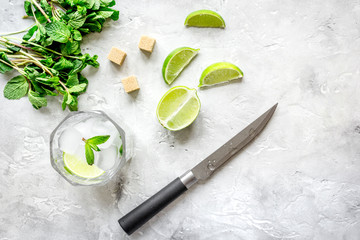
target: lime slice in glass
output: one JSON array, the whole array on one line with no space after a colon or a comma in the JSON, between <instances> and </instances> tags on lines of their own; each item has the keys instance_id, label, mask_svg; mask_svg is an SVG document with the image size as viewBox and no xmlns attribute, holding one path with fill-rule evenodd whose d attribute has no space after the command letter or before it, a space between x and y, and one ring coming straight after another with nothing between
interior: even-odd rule
<instances>
[{"instance_id":1,"label":"lime slice in glass","mask_svg":"<svg viewBox=\"0 0 360 240\"><path fill-rule=\"evenodd\" d=\"M243 77L243 72L238 67L233 64L226 62L218 62L220 63L215 63L207 67L203 72L200 78L200 82L199 87L208 86L209 86L222 83L228 81L238 79Z\"/></svg>"},{"instance_id":2,"label":"lime slice in glass","mask_svg":"<svg viewBox=\"0 0 360 240\"><path fill-rule=\"evenodd\" d=\"M164 79L166 83L170 85L180 74L184 69L191 61L197 54L200 49L195 49L187 47L182 47L174 50L167 56L163 64L162 73Z\"/></svg>"},{"instance_id":3,"label":"lime slice in glass","mask_svg":"<svg viewBox=\"0 0 360 240\"><path fill-rule=\"evenodd\" d=\"M225 22L223 18L217 13L213 11L209 10L200 10L192 12L188 15L186 19L184 24L185 26L194 27L198 27L217 28L225 28Z\"/></svg>"},{"instance_id":4,"label":"lime slice in glass","mask_svg":"<svg viewBox=\"0 0 360 240\"><path fill-rule=\"evenodd\" d=\"M197 95L197 91L184 86L178 86L174 87L167 91L161 99L157 107L157 117L161 125L170 130L175 131L180 130L188 126L195 120L199 113L201 104L199 99Z\"/></svg>"},{"instance_id":5,"label":"lime slice in glass","mask_svg":"<svg viewBox=\"0 0 360 240\"><path fill-rule=\"evenodd\" d=\"M63 157L64 163L67 170L76 175L80 177L85 178L91 179L92 178L96 178L102 175L102 174L106 172L95 165L88 165L86 161L82 160L81 158L76 155L72 155L64 152Z\"/></svg>"}]
</instances>

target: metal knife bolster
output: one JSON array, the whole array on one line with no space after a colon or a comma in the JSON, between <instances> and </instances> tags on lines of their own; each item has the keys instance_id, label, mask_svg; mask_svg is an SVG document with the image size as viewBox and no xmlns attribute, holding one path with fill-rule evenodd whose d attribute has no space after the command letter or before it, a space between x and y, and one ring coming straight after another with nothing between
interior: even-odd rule
<instances>
[{"instance_id":1,"label":"metal knife bolster","mask_svg":"<svg viewBox=\"0 0 360 240\"><path fill-rule=\"evenodd\" d=\"M179 177L181 182L185 185L187 189L188 189L198 181L198 180L195 176L191 170L188 170L188 171L184 173L184 174Z\"/></svg>"}]
</instances>

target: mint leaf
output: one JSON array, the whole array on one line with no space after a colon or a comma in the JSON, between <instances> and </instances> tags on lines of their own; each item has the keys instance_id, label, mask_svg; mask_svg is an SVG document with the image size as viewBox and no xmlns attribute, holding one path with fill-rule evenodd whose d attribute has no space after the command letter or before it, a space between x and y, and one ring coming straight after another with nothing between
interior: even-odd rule
<instances>
[{"instance_id":1,"label":"mint leaf","mask_svg":"<svg viewBox=\"0 0 360 240\"><path fill-rule=\"evenodd\" d=\"M87 85L88 84L82 83L81 84L73 86L74 87L69 88L69 92L72 93L77 93L82 92L86 89Z\"/></svg>"},{"instance_id":2,"label":"mint leaf","mask_svg":"<svg viewBox=\"0 0 360 240\"><path fill-rule=\"evenodd\" d=\"M53 69L60 71L61 70L74 68L72 67L74 66L72 62L63 57L61 57L59 61L54 64Z\"/></svg>"},{"instance_id":3,"label":"mint leaf","mask_svg":"<svg viewBox=\"0 0 360 240\"><path fill-rule=\"evenodd\" d=\"M12 64L11 63L8 58L6 54L4 52L0 52L0 59L9 64L9 65L6 64L2 62L0 62L0 73L4 73L12 70L13 68L10 66L8 66Z\"/></svg>"},{"instance_id":4,"label":"mint leaf","mask_svg":"<svg viewBox=\"0 0 360 240\"><path fill-rule=\"evenodd\" d=\"M123 145L122 143L119 149L119 152L121 156L123 153Z\"/></svg>"},{"instance_id":5,"label":"mint leaf","mask_svg":"<svg viewBox=\"0 0 360 240\"><path fill-rule=\"evenodd\" d=\"M50 23L48 23L45 25L45 29L47 33L53 40L61 43L65 43L69 41L71 33L68 27L63 23L58 21L54 21Z\"/></svg>"},{"instance_id":6,"label":"mint leaf","mask_svg":"<svg viewBox=\"0 0 360 240\"><path fill-rule=\"evenodd\" d=\"M111 15L112 17L113 11L99 11L96 13L106 19L107 17L108 19Z\"/></svg>"},{"instance_id":7,"label":"mint leaf","mask_svg":"<svg viewBox=\"0 0 360 240\"><path fill-rule=\"evenodd\" d=\"M47 106L47 99L44 97L43 97L38 93L31 90L28 93L28 97L30 102L36 110L42 107Z\"/></svg>"},{"instance_id":8,"label":"mint leaf","mask_svg":"<svg viewBox=\"0 0 360 240\"><path fill-rule=\"evenodd\" d=\"M73 100L68 106L70 111L77 111L78 109L78 104L77 97L75 96L73 96Z\"/></svg>"},{"instance_id":9,"label":"mint leaf","mask_svg":"<svg viewBox=\"0 0 360 240\"><path fill-rule=\"evenodd\" d=\"M94 163L94 154L93 150L97 151L101 151L101 150L97 145L104 143L110 138L110 135L105 135L101 136L96 136L86 140L85 138L81 138L83 139L81 140L85 142L85 151L86 159L88 164L91 165ZM64 97L65 99L65 96Z\"/></svg>"},{"instance_id":10,"label":"mint leaf","mask_svg":"<svg viewBox=\"0 0 360 240\"><path fill-rule=\"evenodd\" d=\"M75 29L77 29L81 27L85 22L87 16L82 14L78 11L75 12L68 15L70 19L68 22L69 25Z\"/></svg>"},{"instance_id":11,"label":"mint leaf","mask_svg":"<svg viewBox=\"0 0 360 240\"><path fill-rule=\"evenodd\" d=\"M52 96L56 96L59 94L48 89L44 88L46 94Z\"/></svg>"},{"instance_id":12,"label":"mint leaf","mask_svg":"<svg viewBox=\"0 0 360 240\"><path fill-rule=\"evenodd\" d=\"M101 151L99 147L95 144L94 144L87 142L93 150L97 151Z\"/></svg>"},{"instance_id":13,"label":"mint leaf","mask_svg":"<svg viewBox=\"0 0 360 240\"><path fill-rule=\"evenodd\" d=\"M52 13L52 9L51 7L47 1L48 0L40 0L40 6L42 7L46 14L50 15Z\"/></svg>"},{"instance_id":14,"label":"mint leaf","mask_svg":"<svg viewBox=\"0 0 360 240\"><path fill-rule=\"evenodd\" d=\"M70 94L68 94L66 104L69 105L74 101L74 99L72 95Z\"/></svg>"},{"instance_id":15,"label":"mint leaf","mask_svg":"<svg viewBox=\"0 0 360 240\"><path fill-rule=\"evenodd\" d=\"M100 7L100 0L95 0L94 4L92 8L92 10L98 10Z\"/></svg>"},{"instance_id":16,"label":"mint leaf","mask_svg":"<svg viewBox=\"0 0 360 240\"><path fill-rule=\"evenodd\" d=\"M105 143L110 137L110 135L104 135L100 136L96 136L91 138L87 140L88 143L95 144L97 145Z\"/></svg>"},{"instance_id":17,"label":"mint leaf","mask_svg":"<svg viewBox=\"0 0 360 240\"><path fill-rule=\"evenodd\" d=\"M92 149L89 144L85 143L85 154L87 162L89 165L93 165L94 163L94 154Z\"/></svg>"},{"instance_id":18,"label":"mint leaf","mask_svg":"<svg viewBox=\"0 0 360 240\"><path fill-rule=\"evenodd\" d=\"M4 97L6 97L8 99L19 99L23 97L27 94L29 87L29 85L25 77L21 75L20 75L11 79L6 85L4 89Z\"/></svg>"},{"instance_id":19,"label":"mint leaf","mask_svg":"<svg viewBox=\"0 0 360 240\"><path fill-rule=\"evenodd\" d=\"M26 1L28 0L24 1L24 7L25 13L29 16L33 16L32 10L31 9L31 5L30 1Z\"/></svg>"},{"instance_id":20,"label":"mint leaf","mask_svg":"<svg viewBox=\"0 0 360 240\"><path fill-rule=\"evenodd\" d=\"M79 84L78 75L79 74L75 73L73 74L69 74L68 79L66 82L66 86L71 88L72 87Z\"/></svg>"},{"instance_id":21,"label":"mint leaf","mask_svg":"<svg viewBox=\"0 0 360 240\"><path fill-rule=\"evenodd\" d=\"M68 95L67 91L63 96L62 106L62 110L65 110L66 109L66 105L68 104L66 104L68 96Z\"/></svg>"},{"instance_id":22,"label":"mint leaf","mask_svg":"<svg viewBox=\"0 0 360 240\"><path fill-rule=\"evenodd\" d=\"M37 77L36 80L38 82L45 85L51 86L58 85L59 81L59 77L55 77L45 78Z\"/></svg>"},{"instance_id":23,"label":"mint leaf","mask_svg":"<svg viewBox=\"0 0 360 240\"><path fill-rule=\"evenodd\" d=\"M67 42L67 43L60 46L61 52L64 55L70 55L75 53L79 48L79 46L80 46L78 41L71 41L73 40Z\"/></svg>"},{"instance_id":24,"label":"mint leaf","mask_svg":"<svg viewBox=\"0 0 360 240\"><path fill-rule=\"evenodd\" d=\"M74 30L73 33L73 39L77 41L81 41L82 40L82 36L80 32L78 30Z\"/></svg>"}]
</instances>

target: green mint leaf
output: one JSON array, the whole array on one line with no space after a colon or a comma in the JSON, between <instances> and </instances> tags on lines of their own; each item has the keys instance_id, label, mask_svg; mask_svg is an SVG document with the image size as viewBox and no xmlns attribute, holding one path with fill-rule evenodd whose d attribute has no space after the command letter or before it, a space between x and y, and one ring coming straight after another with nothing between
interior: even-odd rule
<instances>
[{"instance_id":1,"label":"green mint leaf","mask_svg":"<svg viewBox=\"0 0 360 240\"><path fill-rule=\"evenodd\" d=\"M48 4L47 0L40 0L40 5L45 12L50 18L52 14L52 9L50 5Z\"/></svg>"},{"instance_id":2,"label":"green mint leaf","mask_svg":"<svg viewBox=\"0 0 360 240\"><path fill-rule=\"evenodd\" d=\"M123 153L123 145L122 143L119 149L119 152L121 156Z\"/></svg>"},{"instance_id":3,"label":"green mint leaf","mask_svg":"<svg viewBox=\"0 0 360 240\"><path fill-rule=\"evenodd\" d=\"M68 105L70 111L77 111L78 109L78 101L76 96L73 96L73 101L69 104L71 105Z\"/></svg>"},{"instance_id":4,"label":"green mint leaf","mask_svg":"<svg viewBox=\"0 0 360 240\"><path fill-rule=\"evenodd\" d=\"M79 42L75 41L71 41L73 40L69 41L65 44L63 44L60 46L61 52L64 55L69 55L73 54L78 50L80 45Z\"/></svg>"},{"instance_id":5,"label":"green mint leaf","mask_svg":"<svg viewBox=\"0 0 360 240\"><path fill-rule=\"evenodd\" d=\"M79 83L84 83L88 84L88 80L80 74L79 75Z\"/></svg>"},{"instance_id":6,"label":"green mint leaf","mask_svg":"<svg viewBox=\"0 0 360 240\"><path fill-rule=\"evenodd\" d=\"M38 26L36 25L34 26L28 30L28 31L23 37L24 40L28 40L31 39L31 38L34 34L38 28Z\"/></svg>"},{"instance_id":7,"label":"green mint leaf","mask_svg":"<svg viewBox=\"0 0 360 240\"><path fill-rule=\"evenodd\" d=\"M73 30L73 39L77 41L81 41L82 40L82 36L80 32L77 30Z\"/></svg>"},{"instance_id":8,"label":"green mint leaf","mask_svg":"<svg viewBox=\"0 0 360 240\"><path fill-rule=\"evenodd\" d=\"M72 93L78 93L83 92L86 90L87 84L83 83L82 83L81 84L73 86L74 87L69 88L69 92Z\"/></svg>"},{"instance_id":9,"label":"green mint leaf","mask_svg":"<svg viewBox=\"0 0 360 240\"><path fill-rule=\"evenodd\" d=\"M71 88L72 87L79 84L78 74L76 73L72 73L74 74L69 74L68 76L68 80L66 82L66 86Z\"/></svg>"},{"instance_id":10,"label":"green mint leaf","mask_svg":"<svg viewBox=\"0 0 360 240\"><path fill-rule=\"evenodd\" d=\"M87 9L91 9L94 5L95 4L95 0L78 0L78 4L81 5L85 6Z\"/></svg>"},{"instance_id":11,"label":"green mint leaf","mask_svg":"<svg viewBox=\"0 0 360 240\"><path fill-rule=\"evenodd\" d=\"M34 90L41 95L45 93L45 92L42 87L41 84L40 84L35 80L31 80L31 84Z\"/></svg>"},{"instance_id":12,"label":"green mint leaf","mask_svg":"<svg viewBox=\"0 0 360 240\"><path fill-rule=\"evenodd\" d=\"M86 15L81 13L80 14L79 10L68 15L69 19L68 24L69 25L75 29L77 29L81 27L85 22L86 18Z\"/></svg>"},{"instance_id":13,"label":"green mint leaf","mask_svg":"<svg viewBox=\"0 0 360 240\"><path fill-rule=\"evenodd\" d=\"M95 55L92 57L88 54L87 53L81 57L84 62L85 63L92 66L96 68L99 67L99 63L97 61L98 56L96 55Z\"/></svg>"},{"instance_id":14,"label":"green mint leaf","mask_svg":"<svg viewBox=\"0 0 360 240\"><path fill-rule=\"evenodd\" d=\"M87 142L93 150L97 151L101 151L99 147L95 144Z\"/></svg>"},{"instance_id":15,"label":"green mint leaf","mask_svg":"<svg viewBox=\"0 0 360 240\"><path fill-rule=\"evenodd\" d=\"M113 15L113 11L99 11L96 13L106 19L107 18L108 18Z\"/></svg>"},{"instance_id":16,"label":"green mint leaf","mask_svg":"<svg viewBox=\"0 0 360 240\"><path fill-rule=\"evenodd\" d=\"M12 70L13 68L10 66L2 62L0 62L0 73L4 73ZM6 54L4 52L0 52L0 59L10 64L11 64L11 63L8 58Z\"/></svg>"},{"instance_id":17,"label":"green mint leaf","mask_svg":"<svg viewBox=\"0 0 360 240\"><path fill-rule=\"evenodd\" d=\"M111 7L115 5L115 0L100 0L100 6L103 7Z\"/></svg>"},{"instance_id":18,"label":"green mint leaf","mask_svg":"<svg viewBox=\"0 0 360 240\"><path fill-rule=\"evenodd\" d=\"M58 71L66 69L70 69L74 67L74 64L70 61L63 57L61 57L59 61L54 64L53 69L58 70Z\"/></svg>"},{"instance_id":19,"label":"green mint leaf","mask_svg":"<svg viewBox=\"0 0 360 240\"><path fill-rule=\"evenodd\" d=\"M36 80L38 82L45 85L51 86L58 85L59 83L59 77L53 77L47 78L37 77Z\"/></svg>"},{"instance_id":20,"label":"green mint leaf","mask_svg":"<svg viewBox=\"0 0 360 240\"><path fill-rule=\"evenodd\" d=\"M50 57L47 58L39 61L44 65L50 67L54 64L54 60Z\"/></svg>"},{"instance_id":21,"label":"green mint leaf","mask_svg":"<svg viewBox=\"0 0 360 240\"><path fill-rule=\"evenodd\" d=\"M47 22L47 20L43 14L34 6L35 10L36 8L35 15L36 19L42 24Z\"/></svg>"},{"instance_id":22,"label":"green mint leaf","mask_svg":"<svg viewBox=\"0 0 360 240\"><path fill-rule=\"evenodd\" d=\"M29 85L25 77L21 75L13 78L5 85L4 92L4 97L6 97L8 99L19 99L23 97L27 94L29 87Z\"/></svg>"},{"instance_id":23,"label":"green mint leaf","mask_svg":"<svg viewBox=\"0 0 360 240\"><path fill-rule=\"evenodd\" d=\"M103 11L107 11L112 13L109 17L113 20L115 21L119 19L119 11L117 10L112 9L107 7L103 7L98 10Z\"/></svg>"},{"instance_id":24,"label":"green mint leaf","mask_svg":"<svg viewBox=\"0 0 360 240\"><path fill-rule=\"evenodd\" d=\"M43 97L38 93L31 90L28 93L28 97L30 102L33 106L35 109L39 109L39 108L47 106L47 99L44 97Z\"/></svg>"},{"instance_id":25,"label":"green mint leaf","mask_svg":"<svg viewBox=\"0 0 360 240\"><path fill-rule=\"evenodd\" d=\"M100 7L100 0L95 0L94 4L92 8L92 10L98 10Z\"/></svg>"},{"instance_id":26,"label":"green mint leaf","mask_svg":"<svg viewBox=\"0 0 360 240\"><path fill-rule=\"evenodd\" d=\"M65 110L66 109L66 105L68 104L66 104L68 96L68 95L67 91L63 96L62 106L62 110ZM58 90L58 89L56 90L60 92L62 92Z\"/></svg>"},{"instance_id":27,"label":"green mint leaf","mask_svg":"<svg viewBox=\"0 0 360 240\"><path fill-rule=\"evenodd\" d=\"M110 135L103 135L101 136L96 136L89 139L86 141L89 143L97 145L105 143L110 137Z\"/></svg>"},{"instance_id":28,"label":"green mint leaf","mask_svg":"<svg viewBox=\"0 0 360 240\"><path fill-rule=\"evenodd\" d=\"M30 16L34 16L33 15L31 8L31 4L30 1L26 1L28 0L24 1L24 8L26 15Z\"/></svg>"},{"instance_id":29,"label":"green mint leaf","mask_svg":"<svg viewBox=\"0 0 360 240\"><path fill-rule=\"evenodd\" d=\"M44 89L46 94L52 96L56 96L59 94L56 92L53 91L55 90L46 89L48 88L42 88Z\"/></svg>"},{"instance_id":30,"label":"green mint leaf","mask_svg":"<svg viewBox=\"0 0 360 240\"><path fill-rule=\"evenodd\" d=\"M66 3L72 7L77 3L77 0L65 0L65 4Z\"/></svg>"},{"instance_id":31,"label":"green mint leaf","mask_svg":"<svg viewBox=\"0 0 360 240\"><path fill-rule=\"evenodd\" d=\"M102 28L101 24L99 22L96 21L94 22L89 23L87 22L82 26L85 28L87 28L91 30L89 31L96 32L100 32Z\"/></svg>"},{"instance_id":32,"label":"green mint leaf","mask_svg":"<svg viewBox=\"0 0 360 240\"><path fill-rule=\"evenodd\" d=\"M85 143L85 154L87 162L89 165L93 165L94 163L94 153L92 149L89 144Z\"/></svg>"},{"instance_id":33,"label":"green mint leaf","mask_svg":"<svg viewBox=\"0 0 360 240\"><path fill-rule=\"evenodd\" d=\"M78 60L75 60L72 62L73 66L70 72L68 73L70 74L74 74L79 72L83 70L86 66L87 65L83 63L83 61L76 59Z\"/></svg>"},{"instance_id":34,"label":"green mint leaf","mask_svg":"<svg viewBox=\"0 0 360 240\"><path fill-rule=\"evenodd\" d=\"M21 48L14 45L8 45L7 48L8 49L14 52L15 53L21 50Z\"/></svg>"},{"instance_id":35,"label":"green mint leaf","mask_svg":"<svg viewBox=\"0 0 360 240\"><path fill-rule=\"evenodd\" d=\"M65 43L69 41L71 33L69 29L63 22L58 21L54 21L50 23L48 23L45 25L45 29L47 33L53 40L61 43Z\"/></svg>"},{"instance_id":36,"label":"green mint leaf","mask_svg":"<svg viewBox=\"0 0 360 240\"><path fill-rule=\"evenodd\" d=\"M74 99L72 95L70 94L68 94L66 104L69 105L74 101Z\"/></svg>"}]
</instances>

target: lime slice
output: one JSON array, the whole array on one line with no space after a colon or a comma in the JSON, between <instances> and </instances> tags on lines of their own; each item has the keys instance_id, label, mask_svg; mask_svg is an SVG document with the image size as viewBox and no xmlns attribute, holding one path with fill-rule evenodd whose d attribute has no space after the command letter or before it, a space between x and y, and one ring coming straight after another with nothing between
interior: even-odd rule
<instances>
[{"instance_id":1,"label":"lime slice","mask_svg":"<svg viewBox=\"0 0 360 240\"><path fill-rule=\"evenodd\" d=\"M243 73L238 67L233 64L226 62L221 62L210 65L203 72L200 78L200 82L199 87L208 86L216 84L219 84L228 81L241 78L243 77Z\"/></svg>"},{"instance_id":2,"label":"lime slice","mask_svg":"<svg viewBox=\"0 0 360 240\"><path fill-rule=\"evenodd\" d=\"M167 91L161 99L157 107L157 117L161 125L170 130L175 131L180 130L188 126L195 120L199 113L201 104L199 99L197 95L197 91L184 86L178 86L174 87Z\"/></svg>"},{"instance_id":3,"label":"lime slice","mask_svg":"<svg viewBox=\"0 0 360 240\"><path fill-rule=\"evenodd\" d=\"M166 83L170 85L180 74L184 69L191 61L197 54L200 49L195 49L187 47L182 47L174 50L167 56L164 62L162 70L162 74L164 79Z\"/></svg>"},{"instance_id":4,"label":"lime slice","mask_svg":"<svg viewBox=\"0 0 360 240\"><path fill-rule=\"evenodd\" d=\"M64 152L63 157L65 166L67 170L76 175L80 177L85 178L91 179L92 178L96 178L102 175L105 171L99 168L95 165L88 165L86 161L82 160L81 158L76 155L72 155Z\"/></svg>"},{"instance_id":5,"label":"lime slice","mask_svg":"<svg viewBox=\"0 0 360 240\"><path fill-rule=\"evenodd\" d=\"M209 10L199 10L193 12L188 15L186 19L184 24L185 26L196 27L221 28L225 28L225 22L223 18L217 13L213 11Z\"/></svg>"}]
</instances>

